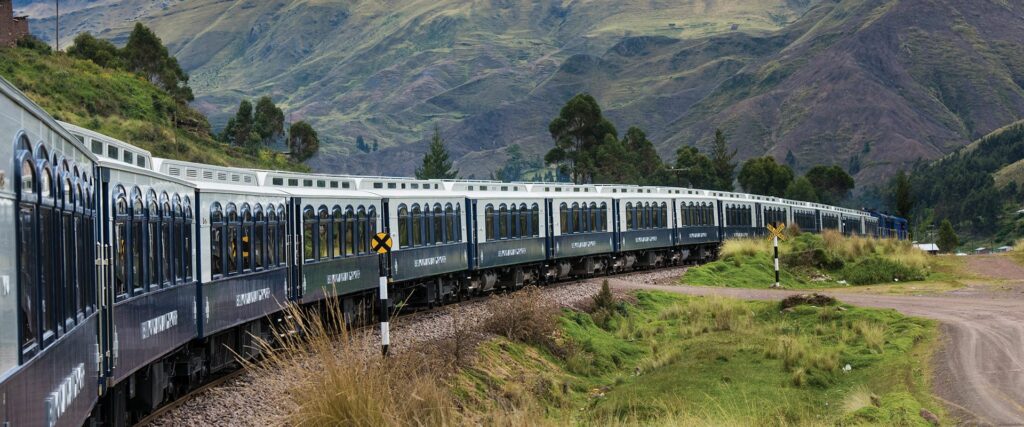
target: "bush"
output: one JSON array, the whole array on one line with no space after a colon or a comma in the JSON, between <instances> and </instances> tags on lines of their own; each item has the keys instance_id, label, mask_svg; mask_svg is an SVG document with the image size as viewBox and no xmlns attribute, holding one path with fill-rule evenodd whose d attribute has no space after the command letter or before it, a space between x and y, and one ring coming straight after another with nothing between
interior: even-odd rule
<instances>
[{"instance_id":1,"label":"bush","mask_svg":"<svg viewBox=\"0 0 1024 427\"><path fill-rule=\"evenodd\" d=\"M542 296L537 288L529 287L517 292L504 295L494 295L486 303L486 310L490 315L483 323L483 329L488 332L502 336L510 340L551 347L552 339L558 326L558 320L560 313L558 306L548 299Z\"/></svg>"},{"instance_id":2,"label":"bush","mask_svg":"<svg viewBox=\"0 0 1024 427\"><path fill-rule=\"evenodd\" d=\"M863 260L852 265L849 265L843 270L842 275L850 284L859 285L863 285L896 281L924 280L925 275L922 271L918 269L893 260L879 257L872 257Z\"/></svg>"},{"instance_id":3,"label":"bush","mask_svg":"<svg viewBox=\"0 0 1024 427\"><path fill-rule=\"evenodd\" d=\"M784 310L788 308L803 305L811 305L820 307L831 306L837 303L836 299L830 296L815 293L811 294L792 295L783 299L780 303L780 309Z\"/></svg>"}]
</instances>

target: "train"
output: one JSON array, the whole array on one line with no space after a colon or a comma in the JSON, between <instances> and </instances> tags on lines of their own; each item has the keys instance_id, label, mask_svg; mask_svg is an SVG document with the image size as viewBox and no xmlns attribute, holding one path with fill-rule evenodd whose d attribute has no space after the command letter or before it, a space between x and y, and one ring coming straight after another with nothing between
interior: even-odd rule
<instances>
[{"instance_id":1,"label":"train","mask_svg":"<svg viewBox=\"0 0 1024 427\"><path fill-rule=\"evenodd\" d=\"M6 80L0 80L0 132L7 140L0 152L9 162L0 171L0 389L0 421L9 426L129 425L245 358L257 357L254 339L269 339L288 305L319 305L331 298L350 317L373 316L381 273L385 275L392 302L428 307L487 293L566 279L713 259L724 239L763 236L766 224L789 223L811 233L831 229L845 234L907 239L907 220L886 214L750 194L685 188L428 179L317 174L231 168L159 158L124 141L54 119ZM379 256L370 245L370 237L382 231L392 234L391 253Z\"/></svg>"}]
</instances>

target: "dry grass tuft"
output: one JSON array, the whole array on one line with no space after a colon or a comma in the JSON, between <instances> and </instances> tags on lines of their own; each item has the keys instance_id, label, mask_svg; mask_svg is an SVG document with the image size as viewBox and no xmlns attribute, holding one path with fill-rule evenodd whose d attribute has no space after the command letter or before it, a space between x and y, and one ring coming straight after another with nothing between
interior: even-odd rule
<instances>
[{"instance_id":1,"label":"dry grass tuft","mask_svg":"<svg viewBox=\"0 0 1024 427\"><path fill-rule=\"evenodd\" d=\"M723 259L738 256L753 256L759 253L772 251L771 243L765 239L747 238L749 239L731 239L723 242L720 254Z\"/></svg>"},{"instance_id":2,"label":"dry grass tuft","mask_svg":"<svg viewBox=\"0 0 1024 427\"><path fill-rule=\"evenodd\" d=\"M538 288L529 287L513 293L493 296L486 302L486 310L490 315L482 324L483 330L487 332L502 336L513 341L520 341L529 344L551 346L553 338L558 327L558 321L561 311L557 304L542 295Z\"/></svg>"},{"instance_id":3,"label":"dry grass tuft","mask_svg":"<svg viewBox=\"0 0 1024 427\"><path fill-rule=\"evenodd\" d=\"M876 352L881 353L884 351L885 337L886 330L885 325L864 321L858 321L853 324L853 328L862 338L865 342L866 346Z\"/></svg>"}]
</instances>

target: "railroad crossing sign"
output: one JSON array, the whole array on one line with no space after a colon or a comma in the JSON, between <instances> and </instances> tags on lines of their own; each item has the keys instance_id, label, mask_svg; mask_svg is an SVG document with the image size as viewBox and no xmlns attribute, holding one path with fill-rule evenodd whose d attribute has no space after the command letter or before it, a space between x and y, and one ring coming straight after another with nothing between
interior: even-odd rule
<instances>
[{"instance_id":1,"label":"railroad crossing sign","mask_svg":"<svg viewBox=\"0 0 1024 427\"><path fill-rule=\"evenodd\" d=\"M382 232L376 234L371 240L371 249L379 254L386 254L390 252L392 247L393 242L391 237L389 233Z\"/></svg>"},{"instance_id":2,"label":"railroad crossing sign","mask_svg":"<svg viewBox=\"0 0 1024 427\"><path fill-rule=\"evenodd\" d=\"M784 234L782 233L786 225L780 223L777 227L770 224L767 225L767 228L770 234L767 239L771 240L777 238L780 240L785 240L786 238Z\"/></svg>"}]
</instances>

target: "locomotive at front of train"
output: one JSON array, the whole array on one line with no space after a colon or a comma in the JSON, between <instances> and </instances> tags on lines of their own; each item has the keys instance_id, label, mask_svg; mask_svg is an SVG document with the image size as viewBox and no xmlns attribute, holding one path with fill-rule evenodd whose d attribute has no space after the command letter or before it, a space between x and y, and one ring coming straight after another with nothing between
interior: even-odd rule
<instances>
[{"instance_id":1,"label":"locomotive at front of train","mask_svg":"<svg viewBox=\"0 0 1024 427\"><path fill-rule=\"evenodd\" d=\"M4 425L81 425L88 417L98 397L100 351L97 344L99 318L95 276L96 198L95 157L78 140L8 82L0 78L0 134L5 137L0 153L6 160L0 171L0 298L0 418Z\"/></svg>"}]
</instances>

